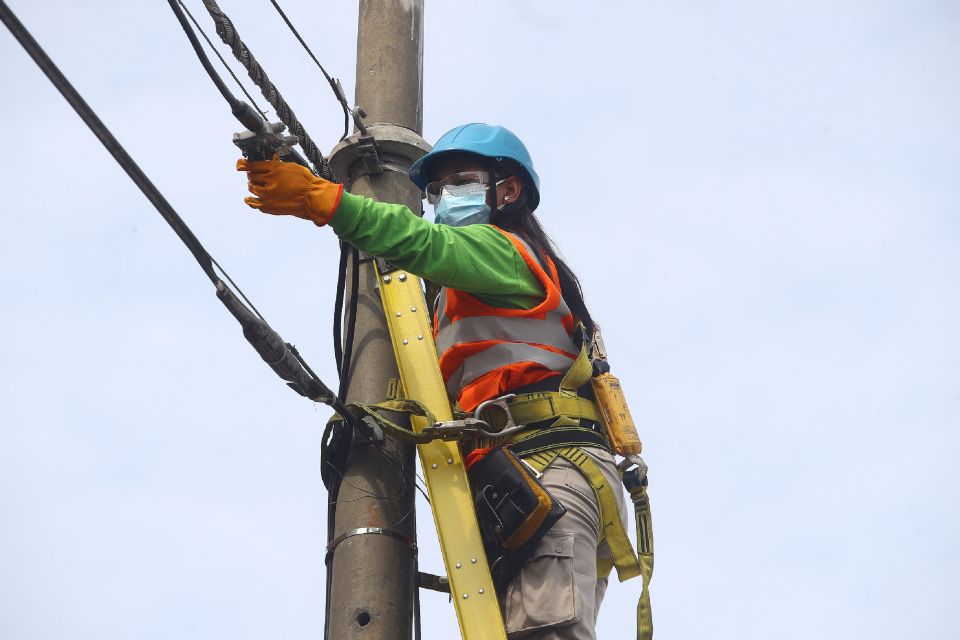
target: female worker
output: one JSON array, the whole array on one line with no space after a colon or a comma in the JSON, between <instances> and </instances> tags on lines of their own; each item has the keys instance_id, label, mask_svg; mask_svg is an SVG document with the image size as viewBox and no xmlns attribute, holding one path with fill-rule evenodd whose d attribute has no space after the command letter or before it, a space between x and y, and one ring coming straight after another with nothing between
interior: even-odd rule
<instances>
[{"instance_id":1,"label":"female worker","mask_svg":"<svg viewBox=\"0 0 960 640\"><path fill-rule=\"evenodd\" d=\"M267 213L293 215L331 228L342 240L442 286L435 310L435 331L441 369L452 400L469 413L482 402L511 393L521 398L542 397L524 394L557 394L562 386L571 395L585 396L583 411L527 413L526 425L541 440L522 440L515 446L519 457L535 449L531 464L544 466L540 482L567 510L526 552L499 593L508 636L550 639L594 639L597 613L606 588L610 565L616 564L621 579L635 574L626 564L634 559L621 525L624 503L618 472L593 411L589 387L590 369L580 346L595 328L575 275L560 258L533 213L540 201L539 179L527 149L515 135L503 127L467 123L442 136L432 151L411 165L410 176L436 208L434 225L402 206L382 203L344 191L342 186L318 178L299 165L276 161L238 162L238 170L248 171L250 196L246 204ZM468 465L491 449L466 447ZM602 519L604 503L613 516ZM597 485L607 486L606 502ZM578 336L578 322L586 329Z\"/></svg>"}]
</instances>

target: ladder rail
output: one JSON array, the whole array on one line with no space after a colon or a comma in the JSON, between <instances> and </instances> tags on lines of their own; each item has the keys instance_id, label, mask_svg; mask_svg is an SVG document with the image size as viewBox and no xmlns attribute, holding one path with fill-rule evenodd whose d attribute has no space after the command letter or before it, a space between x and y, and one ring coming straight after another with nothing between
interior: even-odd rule
<instances>
[{"instance_id":1,"label":"ladder rail","mask_svg":"<svg viewBox=\"0 0 960 640\"><path fill-rule=\"evenodd\" d=\"M462 638L466 640L506 640L506 634L495 590L480 535L473 504L473 500L458 443L436 440L417 447L423 471ZM440 422L453 418L434 342L421 279L403 270L381 271L378 261L374 261L378 286L400 375L403 395L424 404ZM427 419L413 416L411 421L414 431L421 432L428 424Z\"/></svg>"}]
</instances>

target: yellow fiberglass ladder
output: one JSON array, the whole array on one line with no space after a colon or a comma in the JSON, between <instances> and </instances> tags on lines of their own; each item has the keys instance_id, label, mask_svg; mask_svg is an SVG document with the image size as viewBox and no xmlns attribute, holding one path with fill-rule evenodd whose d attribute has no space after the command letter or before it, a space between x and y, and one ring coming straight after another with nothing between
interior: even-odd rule
<instances>
[{"instance_id":1,"label":"yellow fiberglass ladder","mask_svg":"<svg viewBox=\"0 0 960 640\"><path fill-rule=\"evenodd\" d=\"M467 476L458 443L437 438L417 445L445 566L463 640L505 640L506 635L495 590L480 535ZM378 284L400 376L401 396L418 402L426 408L437 422L451 422L453 417L439 365L421 279L400 269L392 269L376 259ZM429 418L411 416L411 427L417 434L432 426Z\"/></svg>"}]
</instances>

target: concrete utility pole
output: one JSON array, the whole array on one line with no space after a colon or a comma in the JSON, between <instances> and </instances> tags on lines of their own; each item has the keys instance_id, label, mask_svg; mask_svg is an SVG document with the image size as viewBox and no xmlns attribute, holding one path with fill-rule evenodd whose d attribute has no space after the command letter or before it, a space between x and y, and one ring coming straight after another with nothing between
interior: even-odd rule
<instances>
[{"instance_id":1,"label":"concrete utility pole","mask_svg":"<svg viewBox=\"0 0 960 640\"><path fill-rule=\"evenodd\" d=\"M332 564L332 591L328 624L330 639L400 640L411 637L412 607L415 585L414 447L395 441L388 441L380 452L379 446L355 442L351 449L347 470L339 491L334 539L345 536L336 546ZM422 195L406 174L411 163L428 149L422 139L422 50L423 0L360 0L355 103L367 113L364 121L369 137L357 132L334 149L330 160L337 174L348 179L351 192L381 201L404 204L419 213ZM361 264L352 370L346 401L370 403L385 399L389 380L399 377L371 262L365 259ZM371 152L369 135L375 139L376 153ZM383 453L404 466L405 473Z\"/></svg>"}]
</instances>

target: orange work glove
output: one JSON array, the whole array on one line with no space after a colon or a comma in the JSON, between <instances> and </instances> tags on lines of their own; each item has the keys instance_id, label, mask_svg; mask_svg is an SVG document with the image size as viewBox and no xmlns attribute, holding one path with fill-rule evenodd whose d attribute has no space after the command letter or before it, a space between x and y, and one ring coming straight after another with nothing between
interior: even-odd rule
<instances>
[{"instance_id":1,"label":"orange work glove","mask_svg":"<svg viewBox=\"0 0 960 640\"><path fill-rule=\"evenodd\" d=\"M342 185L331 182L315 176L307 169L299 164L277 160L251 161L239 159L236 166L238 171L246 171L248 176L248 188L256 197L246 197L244 201L249 206L266 213L277 215L291 215L314 222L317 226L324 226L332 216L338 206L343 189Z\"/></svg>"}]
</instances>

